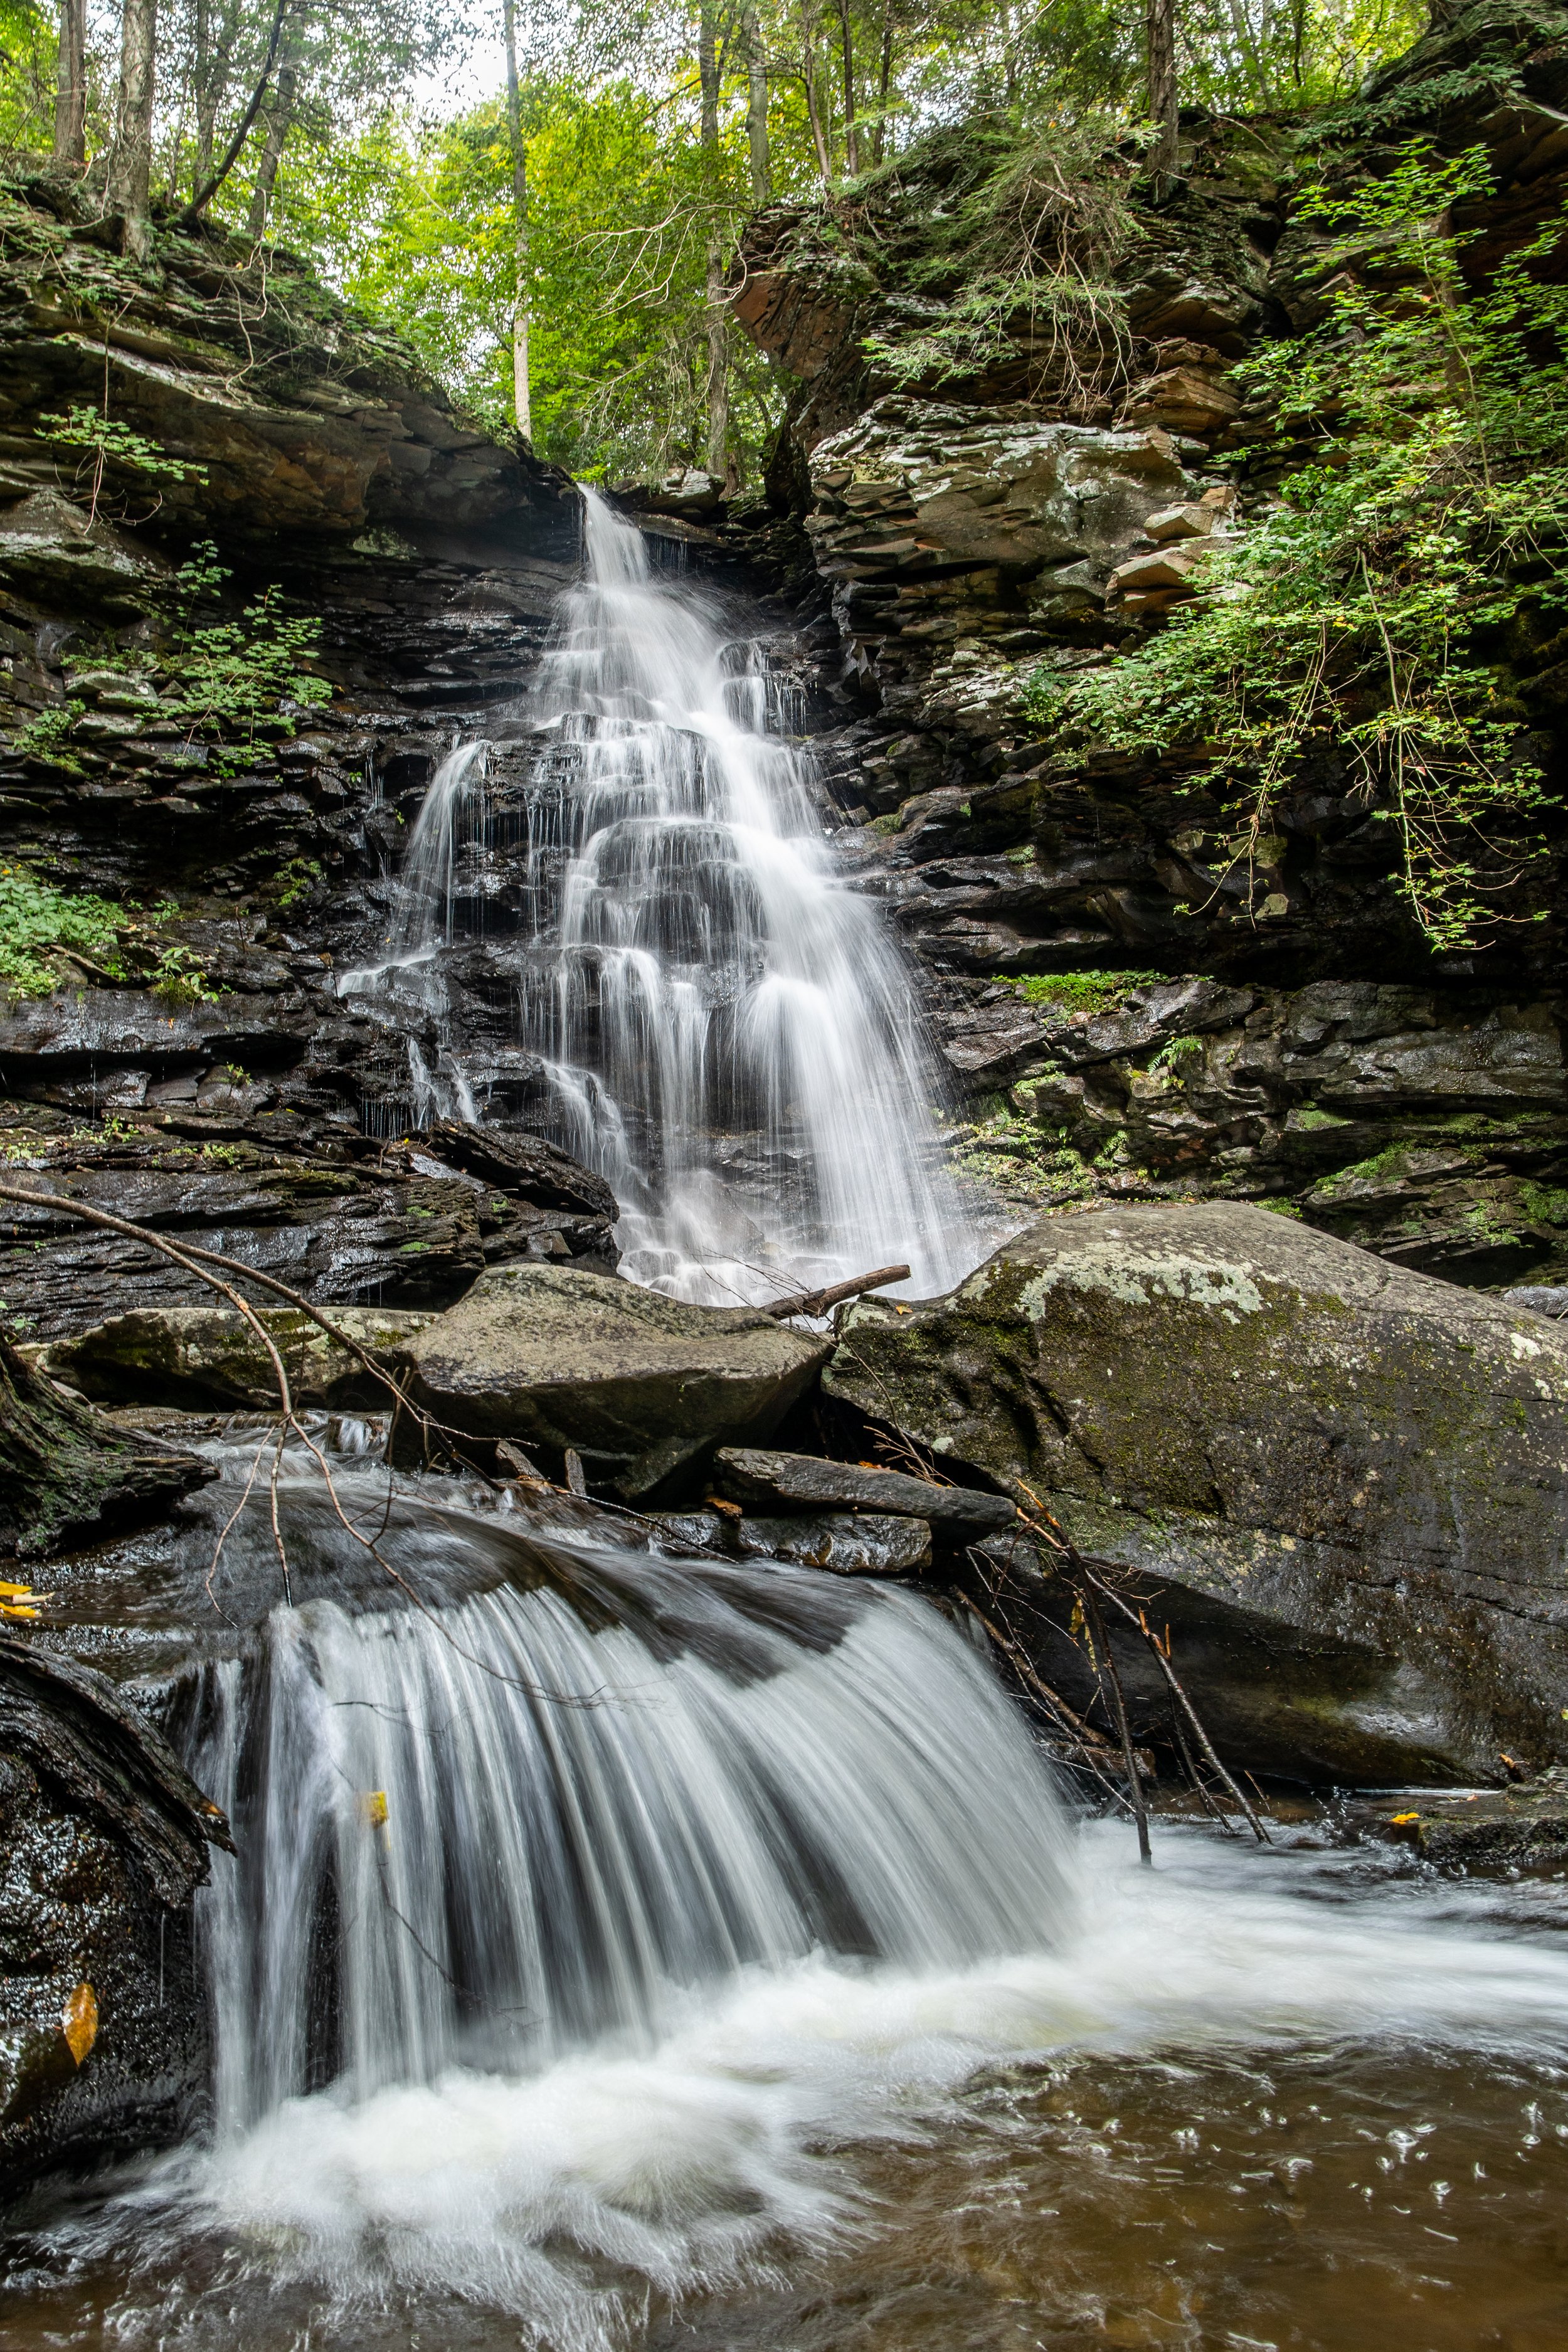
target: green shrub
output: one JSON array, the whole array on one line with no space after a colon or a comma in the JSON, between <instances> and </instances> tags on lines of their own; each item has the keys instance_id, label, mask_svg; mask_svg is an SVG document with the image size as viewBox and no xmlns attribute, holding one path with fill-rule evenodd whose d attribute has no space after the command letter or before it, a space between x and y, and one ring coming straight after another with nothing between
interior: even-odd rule
<instances>
[{"instance_id":1,"label":"green shrub","mask_svg":"<svg viewBox=\"0 0 1568 2352\"><path fill-rule=\"evenodd\" d=\"M1327 740L1349 756L1354 799L1389 830L1400 891L1432 944L1451 950L1477 946L1500 898L1527 881L1542 859L1542 815L1552 804L1531 756L1524 713L1506 701L1489 648L1528 604L1552 612L1568 602L1568 288L1538 284L1531 270L1558 243L1560 219L1500 267L1487 291L1468 297L1448 208L1492 184L1484 150L1437 162L1415 142L1386 177L1342 198L1319 189L1305 206L1339 234L1321 260L1327 279L1355 257L1376 268L1372 282L1338 287L1326 321L1310 334L1269 347L1240 372L1274 399L1278 419L1317 434L1317 457L1286 479L1279 506L1199 567L1200 598L1138 652L1067 681L1041 667L1026 691L1032 711L1121 750L1197 746L1210 756L1201 784L1233 791L1225 811L1237 835L1224 872L1252 871L1279 795Z\"/></svg>"}]
</instances>

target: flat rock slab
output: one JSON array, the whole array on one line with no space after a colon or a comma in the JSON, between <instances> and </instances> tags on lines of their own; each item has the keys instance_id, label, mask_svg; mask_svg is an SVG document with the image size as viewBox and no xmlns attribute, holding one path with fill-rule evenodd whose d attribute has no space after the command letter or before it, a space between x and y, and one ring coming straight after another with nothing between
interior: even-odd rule
<instances>
[{"instance_id":1,"label":"flat rock slab","mask_svg":"<svg viewBox=\"0 0 1568 2352\"><path fill-rule=\"evenodd\" d=\"M823 1391L897 1426L939 1458L1029 1485L1083 1551L1127 1569L1177 1640L1175 1662L1215 1737L1249 1769L1350 1785L1474 1784L1498 1778L1502 1749L1532 1769L1568 1757L1568 1326L1398 1266L1288 1217L1240 1203L1139 1204L1041 1220L1010 1241L950 1296L900 1308L866 1300L848 1309ZM1072 1700L1076 1650L1065 1633L1039 1667ZM1152 1664L1129 1656L1139 1709L1163 1706ZM1026 1554L1022 1536L991 1547Z\"/></svg>"},{"instance_id":2,"label":"flat rock slab","mask_svg":"<svg viewBox=\"0 0 1568 2352\"><path fill-rule=\"evenodd\" d=\"M803 1455L756 1449L724 1448L716 1456L716 1475L721 1492L741 1503L771 1504L787 1510L861 1509L920 1519L944 1528L994 1530L1011 1525L1017 1516L1016 1506L1005 1496L967 1487L938 1486L905 1474Z\"/></svg>"},{"instance_id":3,"label":"flat rock slab","mask_svg":"<svg viewBox=\"0 0 1568 2352\"><path fill-rule=\"evenodd\" d=\"M186 1406L204 1402L275 1410L279 1395L270 1360L254 1329L231 1307L163 1307L132 1310L49 1348L41 1354L44 1370L96 1402ZM298 1308L258 1308L258 1318L279 1350L296 1403L386 1407L391 1398L353 1355ZM348 1338L373 1352L405 1341L435 1318L428 1311L333 1307L323 1310Z\"/></svg>"},{"instance_id":4,"label":"flat rock slab","mask_svg":"<svg viewBox=\"0 0 1568 2352\"><path fill-rule=\"evenodd\" d=\"M916 1573L929 1566L932 1556L930 1523L911 1517L866 1513L823 1513L775 1518L743 1517L736 1521L714 1511L661 1514L657 1524L671 1542L722 1551L733 1557L767 1559L851 1575L901 1575Z\"/></svg>"},{"instance_id":5,"label":"flat rock slab","mask_svg":"<svg viewBox=\"0 0 1568 2352\"><path fill-rule=\"evenodd\" d=\"M1447 1792L1419 1791L1379 1800L1371 1812L1367 1827L1385 1838L1412 1845L1428 1860L1448 1866L1515 1867L1559 1866L1568 1856L1568 1769L1553 1766L1534 1780L1501 1789Z\"/></svg>"},{"instance_id":6,"label":"flat rock slab","mask_svg":"<svg viewBox=\"0 0 1568 2352\"><path fill-rule=\"evenodd\" d=\"M764 1437L814 1380L834 1342L780 1325L759 1311L692 1306L616 1278L546 1265L525 1265L489 1271L458 1304L388 1355L413 1401L445 1424L467 1434L626 1460L674 1442Z\"/></svg>"}]
</instances>

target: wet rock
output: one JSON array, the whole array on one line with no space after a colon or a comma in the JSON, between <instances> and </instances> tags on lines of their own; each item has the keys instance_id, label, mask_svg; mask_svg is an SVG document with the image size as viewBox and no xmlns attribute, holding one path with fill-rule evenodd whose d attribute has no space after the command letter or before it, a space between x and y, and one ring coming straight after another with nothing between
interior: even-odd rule
<instances>
[{"instance_id":1,"label":"wet rock","mask_svg":"<svg viewBox=\"0 0 1568 2352\"><path fill-rule=\"evenodd\" d=\"M731 1557L769 1559L827 1570L839 1574L899 1575L916 1573L931 1565L931 1532L928 1522L907 1517L871 1513L826 1512L780 1517L732 1517L708 1510L659 1515L656 1522L661 1534L675 1546L688 1544Z\"/></svg>"},{"instance_id":2,"label":"wet rock","mask_svg":"<svg viewBox=\"0 0 1568 2352\"><path fill-rule=\"evenodd\" d=\"M718 1452L714 1470L721 1491L735 1500L751 1504L769 1503L785 1509L859 1508L922 1519L944 1529L1001 1528L1013 1523L1017 1507L1004 1496L958 1486L943 1486L895 1471L762 1449L729 1447Z\"/></svg>"},{"instance_id":3,"label":"wet rock","mask_svg":"<svg viewBox=\"0 0 1568 2352\"><path fill-rule=\"evenodd\" d=\"M1568 1858L1568 1768L1552 1767L1533 1780L1501 1789L1447 1795L1405 1793L1379 1801L1374 1807L1352 1816L1371 1832L1414 1847L1426 1859L1443 1866L1521 1869L1560 1867Z\"/></svg>"},{"instance_id":4,"label":"wet rock","mask_svg":"<svg viewBox=\"0 0 1568 2352\"><path fill-rule=\"evenodd\" d=\"M60 1196L239 1259L319 1302L416 1309L449 1305L490 1265L527 1258L615 1266L614 1198L599 1178L541 1139L499 1127L482 1133L453 1121L384 1144L329 1118L309 1121L294 1113L208 1110L199 1096L187 1105L141 1107L112 1133L36 1127L37 1148L26 1164L19 1127L11 1128L12 1175L29 1192ZM83 1223L64 1209L9 1204L0 1232L0 1294L29 1339L50 1343L128 1312L211 1302L205 1285L132 1238Z\"/></svg>"},{"instance_id":5,"label":"wet rock","mask_svg":"<svg viewBox=\"0 0 1568 2352\"><path fill-rule=\"evenodd\" d=\"M592 1274L544 1266L517 1266L488 1272L460 1303L388 1356L413 1402L447 1425L476 1438L506 1438L558 1451L572 1447L605 1475L669 1441L721 1441L765 1436L808 1384L831 1350L831 1341L793 1330L753 1310L700 1307ZM400 1425L405 1451L416 1442L406 1423Z\"/></svg>"},{"instance_id":6,"label":"wet rock","mask_svg":"<svg viewBox=\"0 0 1568 2352\"><path fill-rule=\"evenodd\" d=\"M1005 1483L1026 1480L1085 1552L1118 1565L1178 1635L1178 1659L1221 1741L1254 1769L1360 1782L1495 1779L1500 1749L1541 1764L1568 1748L1561 1696L1568 1671L1568 1597L1560 1540L1568 1487L1568 1335L1497 1301L1404 1271L1294 1223L1238 1203L1128 1206L1037 1223L948 1297L901 1312L868 1301L850 1307L824 1388L931 1451ZM1042 1566L1005 1538L991 1555L1032 1580Z\"/></svg>"},{"instance_id":7,"label":"wet rock","mask_svg":"<svg viewBox=\"0 0 1568 2352\"><path fill-rule=\"evenodd\" d=\"M208 2082L207 2010L193 1965L191 1899L208 1874L208 1846L229 1843L226 1825L139 1712L101 1676L27 1640L0 1634L0 2196L43 2170L75 2158L97 2158L179 2138L200 2122Z\"/></svg>"},{"instance_id":8,"label":"wet rock","mask_svg":"<svg viewBox=\"0 0 1568 2352\"><path fill-rule=\"evenodd\" d=\"M195 1409L211 1403L275 1409L279 1394L270 1360L254 1329L234 1309L216 1307L143 1308L113 1318L42 1353L42 1369L97 1402L176 1405ZM350 1351L340 1346L299 1308L258 1307L256 1316L279 1351L295 1403L384 1408L389 1395ZM372 1352L405 1340L435 1318L430 1311L335 1307L330 1319L350 1338Z\"/></svg>"},{"instance_id":9,"label":"wet rock","mask_svg":"<svg viewBox=\"0 0 1568 2352\"><path fill-rule=\"evenodd\" d=\"M209 1465L177 1446L161 1445L117 1432L102 1416L60 1390L0 1339L0 1558L37 1559L116 1528L140 1525L161 1516L184 1496L214 1476Z\"/></svg>"}]
</instances>

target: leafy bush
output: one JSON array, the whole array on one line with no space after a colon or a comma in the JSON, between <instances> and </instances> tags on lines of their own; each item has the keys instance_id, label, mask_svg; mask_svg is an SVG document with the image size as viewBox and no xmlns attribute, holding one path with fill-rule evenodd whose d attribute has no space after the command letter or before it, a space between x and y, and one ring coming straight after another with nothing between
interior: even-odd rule
<instances>
[{"instance_id":1,"label":"leafy bush","mask_svg":"<svg viewBox=\"0 0 1568 2352\"><path fill-rule=\"evenodd\" d=\"M45 996L73 982L94 979L147 986L170 1003L206 1001L212 993L204 974L193 966L189 950L159 939L156 930L178 911L171 902L143 914L88 893L66 894L18 864L0 865L0 992L11 998Z\"/></svg>"},{"instance_id":2,"label":"leafy bush","mask_svg":"<svg viewBox=\"0 0 1568 2352\"><path fill-rule=\"evenodd\" d=\"M1364 282L1339 282L1325 322L1309 335L1268 348L1243 372L1275 401L1281 424L1305 424L1320 436L1315 459L1287 478L1279 503L1238 542L1205 559L1200 599L1132 656L1063 683L1039 669L1027 690L1032 709L1121 749L1198 745L1210 755L1205 782L1237 788L1225 813L1239 823L1227 871L1253 866L1279 794L1327 739L1350 756L1355 799L1393 832L1402 893L1429 941L1445 950L1478 945L1497 897L1516 887L1542 855L1542 814L1552 804L1531 757L1524 712L1507 699L1489 657L1503 629L1531 604L1550 612L1568 602L1568 288L1539 284L1531 268L1558 243L1558 222L1499 268L1489 289L1467 299L1448 208L1491 184L1484 150L1437 162L1413 143L1387 178L1342 197L1319 188L1307 205L1333 230L1321 267L1326 279L1359 260Z\"/></svg>"}]
</instances>

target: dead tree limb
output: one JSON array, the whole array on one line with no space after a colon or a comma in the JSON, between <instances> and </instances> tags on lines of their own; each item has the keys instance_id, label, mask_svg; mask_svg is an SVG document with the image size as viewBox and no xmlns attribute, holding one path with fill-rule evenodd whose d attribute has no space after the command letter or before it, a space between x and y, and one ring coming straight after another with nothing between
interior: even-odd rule
<instances>
[{"instance_id":1,"label":"dead tree limb","mask_svg":"<svg viewBox=\"0 0 1568 2352\"><path fill-rule=\"evenodd\" d=\"M795 1293L764 1303L761 1311L777 1320L799 1316L820 1317L833 1306L909 1277L912 1269L908 1265L885 1267L815 1291Z\"/></svg>"}]
</instances>

